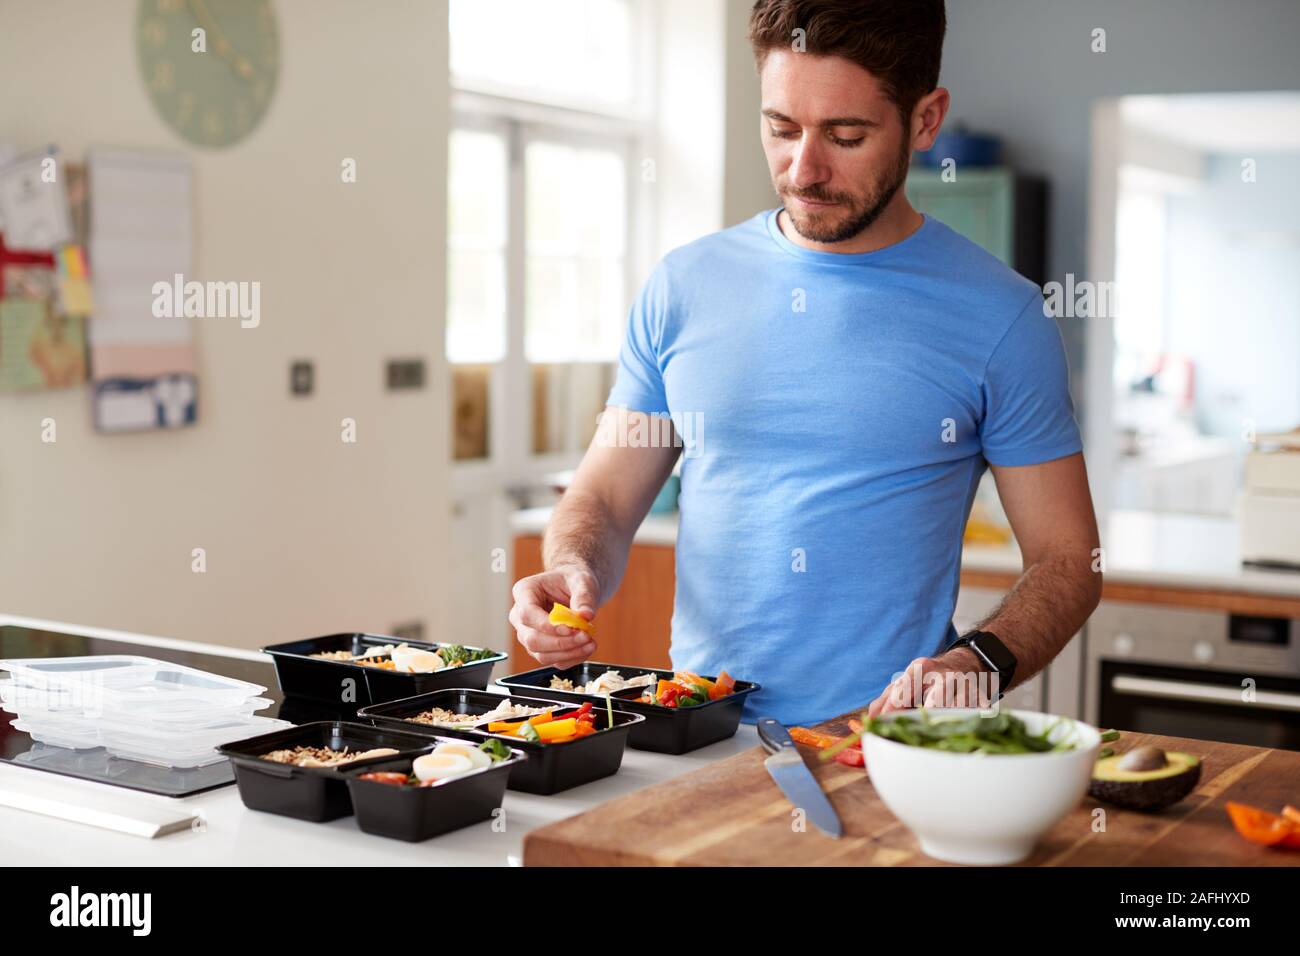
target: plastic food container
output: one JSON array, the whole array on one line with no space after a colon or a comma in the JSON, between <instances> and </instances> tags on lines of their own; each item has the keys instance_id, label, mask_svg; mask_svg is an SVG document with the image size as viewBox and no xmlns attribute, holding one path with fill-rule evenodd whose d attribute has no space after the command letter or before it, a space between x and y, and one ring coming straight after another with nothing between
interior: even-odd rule
<instances>
[{"instance_id":1,"label":"plastic food container","mask_svg":"<svg viewBox=\"0 0 1300 956\"><path fill-rule=\"evenodd\" d=\"M529 756L527 763L516 766L510 774L509 789L543 795L556 793L618 773L631 732L646 720L643 716L613 709L613 724L609 720L609 711L602 698L600 705L592 704L598 732L563 743L546 744L488 731L486 722L475 727L474 732L480 736L500 739ZM518 718L519 723L528 718Z\"/></svg>"},{"instance_id":2,"label":"plastic food container","mask_svg":"<svg viewBox=\"0 0 1300 956\"><path fill-rule=\"evenodd\" d=\"M233 679L177 664L144 657L121 655L0 660L0 668L9 671L18 683L9 689L15 693L44 690L57 692L56 701L60 707L78 703L86 714L97 710L146 710L152 713L198 711L208 707L219 708L234 707L267 689L263 686Z\"/></svg>"},{"instance_id":3,"label":"plastic food container","mask_svg":"<svg viewBox=\"0 0 1300 956\"><path fill-rule=\"evenodd\" d=\"M86 727L65 721L47 720L26 717L14 719L11 723L12 728L28 734L33 740L53 746L74 750L86 750L100 747L98 734L94 727Z\"/></svg>"},{"instance_id":4,"label":"plastic food container","mask_svg":"<svg viewBox=\"0 0 1300 956\"><path fill-rule=\"evenodd\" d=\"M344 650L357 655L378 645L406 643L412 648L436 650L443 645L417 642L403 642L393 637L360 633L342 633L269 646L262 650L274 659L278 680L285 695L302 697L337 705L341 703L362 706L397 700L446 688L463 687L481 690L486 687L495 664L507 659L505 654L494 653L492 657L476 662L431 673L403 673L342 661L335 661L310 657L315 653Z\"/></svg>"},{"instance_id":5,"label":"plastic food container","mask_svg":"<svg viewBox=\"0 0 1300 956\"><path fill-rule=\"evenodd\" d=\"M489 819L501 805L508 779L531 760L520 749L511 747L511 756L488 767L426 787L389 784L359 779L363 773L378 771L411 773L414 757L393 758L343 772L358 826L363 832L411 842L421 841ZM441 735L430 740L431 744L458 743L476 746L482 738Z\"/></svg>"},{"instance_id":6,"label":"plastic food container","mask_svg":"<svg viewBox=\"0 0 1300 956\"><path fill-rule=\"evenodd\" d=\"M644 721L632 727L628 745L635 749L672 754L683 754L733 736L738 729L746 696L761 688L757 683L737 679L735 692L726 697L695 706L677 709L637 701L647 688L639 687L616 691L611 696L617 709L644 717ZM609 670L616 670L627 678L653 672L659 679L672 679L673 672L649 668L586 661L562 672L548 666L504 678L497 682L512 691L538 698L546 698L577 703L603 701L603 695L590 695L549 688L551 678L557 676L585 685ZM716 679L709 675L701 675L711 680Z\"/></svg>"},{"instance_id":7,"label":"plastic food container","mask_svg":"<svg viewBox=\"0 0 1300 956\"><path fill-rule=\"evenodd\" d=\"M216 748L227 743L294 727L288 721L249 715L218 720L200 728L167 729L158 725L141 724L133 719L104 717L98 723L98 740L111 755L163 767L176 768L189 768L205 766L224 759Z\"/></svg>"},{"instance_id":8,"label":"plastic food container","mask_svg":"<svg viewBox=\"0 0 1300 956\"><path fill-rule=\"evenodd\" d=\"M378 762L391 761L399 757L413 758L435 746L427 737L398 733L368 725L341 721L321 721L224 745L217 750L231 759L241 799L248 808L315 822L323 822L352 814L353 808L342 768L370 767ZM364 751L379 748L394 748L398 753L328 768L308 768L276 763L261 759L260 755L297 746L326 747L336 750Z\"/></svg>"}]
</instances>

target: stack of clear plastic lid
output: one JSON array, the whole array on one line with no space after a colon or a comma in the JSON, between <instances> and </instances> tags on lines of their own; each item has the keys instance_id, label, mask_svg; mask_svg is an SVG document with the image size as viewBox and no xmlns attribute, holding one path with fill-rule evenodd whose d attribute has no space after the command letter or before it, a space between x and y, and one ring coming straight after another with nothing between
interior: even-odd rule
<instances>
[{"instance_id":1,"label":"stack of clear plastic lid","mask_svg":"<svg viewBox=\"0 0 1300 956\"><path fill-rule=\"evenodd\" d=\"M204 766L225 759L214 749L223 744L292 726L288 722L255 715L273 702L259 695L266 687L147 657L121 655L0 660L0 670L8 670L12 679L0 681L0 707L16 716L12 726L44 744L75 749L102 747L115 756L164 767L187 768Z\"/></svg>"}]
</instances>

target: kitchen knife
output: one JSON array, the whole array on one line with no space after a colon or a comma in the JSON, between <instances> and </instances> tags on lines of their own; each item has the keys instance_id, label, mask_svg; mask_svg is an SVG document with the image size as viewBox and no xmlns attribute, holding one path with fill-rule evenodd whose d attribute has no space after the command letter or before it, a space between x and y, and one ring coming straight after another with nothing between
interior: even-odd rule
<instances>
[{"instance_id":1,"label":"kitchen knife","mask_svg":"<svg viewBox=\"0 0 1300 956\"><path fill-rule=\"evenodd\" d=\"M842 834L841 822L827 797L804 761L785 727L777 719L763 718L757 721L757 730L763 746L771 755L763 762L778 786L795 807L804 811L808 819L831 838L839 838Z\"/></svg>"}]
</instances>

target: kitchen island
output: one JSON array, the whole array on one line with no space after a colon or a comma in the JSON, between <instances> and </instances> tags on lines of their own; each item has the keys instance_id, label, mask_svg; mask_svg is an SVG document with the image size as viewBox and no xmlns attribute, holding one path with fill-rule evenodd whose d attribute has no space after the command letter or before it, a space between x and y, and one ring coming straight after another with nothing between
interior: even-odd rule
<instances>
[{"instance_id":1,"label":"kitchen island","mask_svg":"<svg viewBox=\"0 0 1300 956\"><path fill-rule=\"evenodd\" d=\"M102 865L211 866L235 865L418 866L597 864L783 864L922 865L935 862L920 853L911 834L883 806L862 769L809 761L845 824L846 838L834 842L813 831L796 833L790 827L790 805L765 772L753 725L742 725L735 737L680 757L628 749L617 775L548 797L506 791L504 831L487 821L417 844L363 834L351 816L320 825L246 809L233 785L176 801L8 764L0 765L0 790L58 789L60 799L92 807L106 798L182 807L202 818L200 827L151 840L0 805L0 853L10 864L84 866ZM1300 752L1127 734L1126 746L1147 743L1194 752L1204 757L1205 773L1193 794L1166 812L1150 815L1109 808L1106 834L1092 828L1095 802L1087 798L1051 832L1028 863L1040 865L1297 865L1300 855L1253 846L1235 835L1222 808L1231 799L1276 809L1300 792ZM270 659L258 652L1 615L0 623L118 642L144 656L203 653L266 666ZM828 733L846 732L839 718L822 726Z\"/></svg>"},{"instance_id":2,"label":"kitchen island","mask_svg":"<svg viewBox=\"0 0 1300 956\"><path fill-rule=\"evenodd\" d=\"M420 843L408 843L362 833L351 816L321 824L246 809L234 784L178 801L8 764L0 764L0 789L56 789L61 798L91 806L103 799L182 805L203 819L196 830L147 839L0 805L0 857L10 864L75 866L116 865L194 866L250 865L303 866L359 866L520 865L524 835L532 830L756 747L754 727L743 724L735 737L681 757L628 749L618 774L548 797L507 791L503 804L506 825L500 833L487 821ZM258 652L19 617L0 615L0 627L11 625L68 633L136 645L138 654L153 657L158 649L213 654L270 665L272 659ZM0 724L7 725L10 714L0 714ZM496 677L507 674L503 663Z\"/></svg>"}]
</instances>

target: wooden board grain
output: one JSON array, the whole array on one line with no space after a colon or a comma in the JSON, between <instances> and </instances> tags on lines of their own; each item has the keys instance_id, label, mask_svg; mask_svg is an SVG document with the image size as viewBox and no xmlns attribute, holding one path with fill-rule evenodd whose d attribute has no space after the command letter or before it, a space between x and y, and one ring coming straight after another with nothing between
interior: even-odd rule
<instances>
[{"instance_id":1,"label":"wooden board grain","mask_svg":"<svg viewBox=\"0 0 1300 956\"><path fill-rule=\"evenodd\" d=\"M817 760L807 748L800 749L841 818L846 834L835 841L811 827L796 833L790 805L763 767L765 752L758 747L685 775L625 796L526 835L523 862L531 866L598 865L677 866L856 866L945 865L922 854L913 836L879 800L863 770ZM1236 835L1223 807L1230 799L1277 811L1286 803L1300 803L1300 753L1126 732L1123 749L1150 743L1167 750L1186 750L1204 758L1199 787L1182 802L1158 814L1137 813L1086 798L1047 835L1023 866L1300 866L1300 853L1257 847ZM1105 808L1105 832L1095 832L1093 810ZM841 719L818 728L834 733L847 733ZM954 812L960 812L960 794L954 794Z\"/></svg>"}]
</instances>

